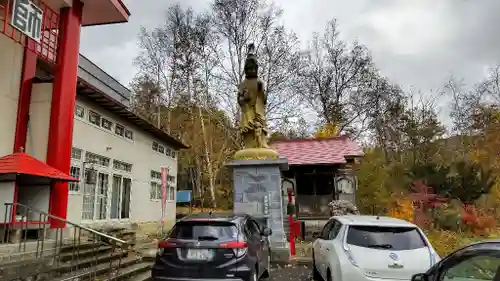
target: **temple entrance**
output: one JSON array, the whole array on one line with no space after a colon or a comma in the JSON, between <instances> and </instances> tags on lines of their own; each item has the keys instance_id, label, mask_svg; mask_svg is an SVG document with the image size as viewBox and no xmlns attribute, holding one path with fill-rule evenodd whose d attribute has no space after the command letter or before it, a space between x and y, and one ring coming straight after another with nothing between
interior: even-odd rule
<instances>
[{"instance_id":1,"label":"temple entrance","mask_svg":"<svg viewBox=\"0 0 500 281\"><path fill-rule=\"evenodd\" d=\"M294 168L296 183L296 198L297 214L299 218L303 217L307 217L311 218L316 217L329 217L330 213L328 203L335 199L335 169L330 166L303 166Z\"/></svg>"}]
</instances>

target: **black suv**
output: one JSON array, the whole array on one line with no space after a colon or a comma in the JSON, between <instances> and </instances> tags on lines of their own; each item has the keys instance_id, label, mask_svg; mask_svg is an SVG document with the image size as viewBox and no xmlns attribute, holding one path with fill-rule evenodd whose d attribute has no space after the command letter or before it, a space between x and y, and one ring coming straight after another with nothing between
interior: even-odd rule
<instances>
[{"instance_id":1,"label":"black suv","mask_svg":"<svg viewBox=\"0 0 500 281\"><path fill-rule=\"evenodd\" d=\"M249 216L205 214L189 216L177 222L171 231L167 239L158 243L159 250L152 271L152 280L185 281L201 279L205 280L256 281L260 279L269 277L270 263L270 252L268 238L272 231L266 227L261 227L255 219Z\"/></svg>"}]
</instances>

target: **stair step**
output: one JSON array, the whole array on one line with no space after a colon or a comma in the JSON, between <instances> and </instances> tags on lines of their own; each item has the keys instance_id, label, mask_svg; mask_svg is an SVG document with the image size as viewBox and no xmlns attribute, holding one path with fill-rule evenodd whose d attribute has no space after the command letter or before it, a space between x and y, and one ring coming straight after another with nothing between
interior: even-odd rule
<instances>
[{"instance_id":1,"label":"stair step","mask_svg":"<svg viewBox=\"0 0 500 281\"><path fill-rule=\"evenodd\" d=\"M107 246L108 245L100 241L98 242L84 241L80 241L80 243L78 244L63 244L61 248L61 253L68 252L70 252L76 249L81 250L79 251L85 250L92 249L99 246L100 247L105 246L103 245Z\"/></svg>"},{"instance_id":2,"label":"stair step","mask_svg":"<svg viewBox=\"0 0 500 281\"><path fill-rule=\"evenodd\" d=\"M40 257L32 257L16 259L8 260L0 262L0 275L7 272L11 272L17 268L21 269L25 267L29 267L30 271L39 267L44 267L50 264L54 258L54 257L58 259L62 262L75 259L76 258L80 259L85 258L91 256L95 253L101 253L112 250L112 246L101 246L97 249L88 248L85 250L80 250L77 252L73 252L61 251L61 254L55 257L54 253L46 254Z\"/></svg>"},{"instance_id":3,"label":"stair step","mask_svg":"<svg viewBox=\"0 0 500 281\"><path fill-rule=\"evenodd\" d=\"M143 272L139 274L135 275L129 279L127 280L130 281L151 281L152 279L151 274L151 270L149 270L144 272Z\"/></svg>"},{"instance_id":4,"label":"stair step","mask_svg":"<svg viewBox=\"0 0 500 281\"><path fill-rule=\"evenodd\" d=\"M107 252L112 250L114 248L111 246L102 246L101 244L101 246L83 250L77 250L70 252L65 252L60 255L60 260L61 262L65 262L69 260L77 259L81 259L87 257L92 256L96 254Z\"/></svg>"},{"instance_id":5,"label":"stair step","mask_svg":"<svg viewBox=\"0 0 500 281\"><path fill-rule=\"evenodd\" d=\"M114 276L107 278L97 278L98 280L107 281L123 280L129 278L134 278L138 276L151 276L151 269L153 265L152 263L148 262L141 262L139 263L133 264L120 270L118 276ZM136 279L131 279L134 280Z\"/></svg>"},{"instance_id":6,"label":"stair step","mask_svg":"<svg viewBox=\"0 0 500 281\"><path fill-rule=\"evenodd\" d=\"M18 278L28 277L36 274L48 268L48 264L50 263L51 259L47 260L35 260L27 260L14 262L7 265L6 266L2 264L2 267L0 271L0 280L12 280Z\"/></svg>"},{"instance_id":7,"label":"stair step","mask_svg":"<svg viewBox=\"0 0 500 281\"><path fill-rule=\"evenodd\" d=\"M55 268L55 271L63 273L74 270L76 268L83 268L106 262L108 262L108 266L110 261L114 260L118 260L120 257L124 257L128 255L128 252L118 252L114 253L108 252L110 253L105 253L97 255L97 257L91 256L87 258L80 259L75 262L60 263L58 267Z\"/></svg>"},{"instance_id":8,"label":"stair step","mask_svg":"<svg viewBox=\"0 0 500 281\"><path fill-rule=\"evenodd\" d=\"M39 280L42 281L65 281L82 280L86 280L90 276L95 274L97 276L109 274L110 268L110 263L103 263L96 266L82 269L77 271L69 272L66 274L57 278L50 278ZM137 263L141 261L140 257L133 256L124 258L121 262L115 261L111 264L113 269L117 267L119 263L121 268L118 274L120 274L124 267L130 266Z\"/></svg>"}]
</instances>

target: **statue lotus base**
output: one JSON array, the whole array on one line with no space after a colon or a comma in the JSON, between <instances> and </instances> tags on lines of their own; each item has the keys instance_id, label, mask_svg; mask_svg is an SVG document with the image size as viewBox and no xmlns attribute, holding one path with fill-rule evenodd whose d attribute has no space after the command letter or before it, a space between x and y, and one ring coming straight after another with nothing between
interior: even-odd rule
<instances>
[{"instance_id":1,"label":"statue lotus base","mask_svg":"<svg viewBox=\"0 0 500 281\"><path fill-rule=\"evenodd\" d=\"M275 151L271 149L267 148L246 148L236 152L233 158L235 160L262 160L277 159L279 158L279 154Z\"/></svg>"}]
</instances>

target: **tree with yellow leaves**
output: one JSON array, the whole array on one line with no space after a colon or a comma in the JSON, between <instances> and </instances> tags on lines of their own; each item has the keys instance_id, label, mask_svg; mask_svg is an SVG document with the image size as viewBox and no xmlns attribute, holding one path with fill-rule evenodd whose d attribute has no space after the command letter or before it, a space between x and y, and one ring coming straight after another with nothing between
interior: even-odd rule
<instances>
[{"instance_id":1,"label":"tree with yellow leaves","mask_svg":"<svg viewBox=\"0 0 500 281\"><path fill-rule=\"evenodd\" d=\"M317 138L328 138L338 136L339 132L339 129L337 125L336 124L328 123L327 124L321 125L318 129L314 134L314 137Z\"/></svg>"}]
</instances>

